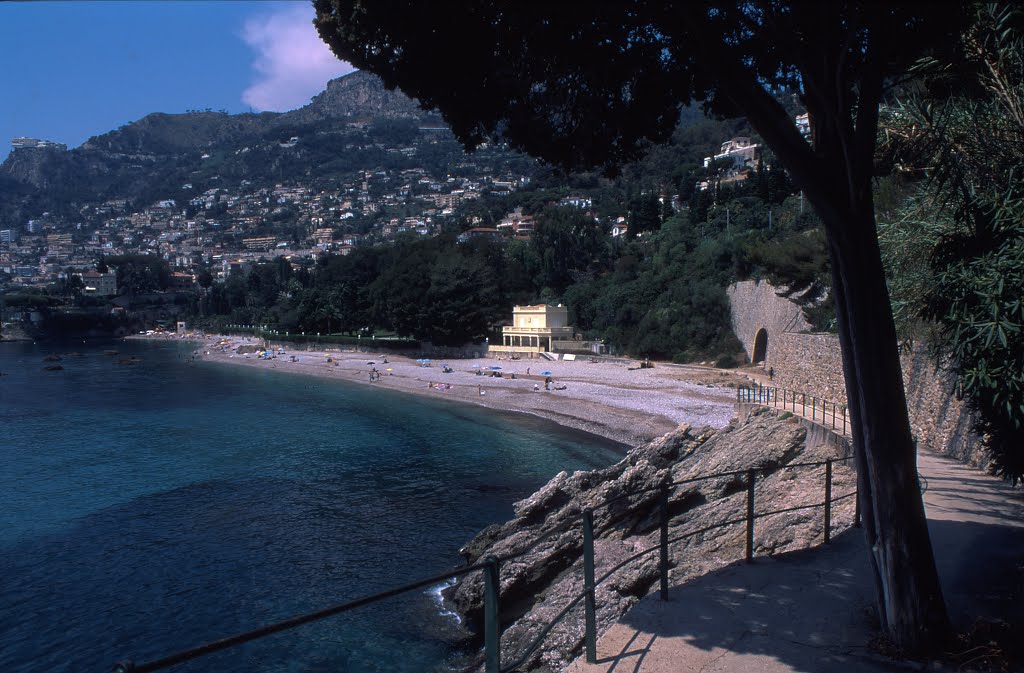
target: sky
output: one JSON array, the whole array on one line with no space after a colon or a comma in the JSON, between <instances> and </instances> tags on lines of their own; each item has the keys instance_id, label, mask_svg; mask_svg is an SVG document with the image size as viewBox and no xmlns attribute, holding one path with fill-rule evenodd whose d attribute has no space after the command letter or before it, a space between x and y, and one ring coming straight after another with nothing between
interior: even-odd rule
<instances>
[{"instance_id":1,"label":"sky","mask_svg":"<svg viewBox=\"0 0 1024 673\"><path fill-rule=\"evenodd\" d=\"M193 109L225 110L230 113L253 111L286 111L300 107L325 88L327 81L352 71L352 66L336 58L319 38L312 25L313 11L309 0L44 0L0 3L0 161L10 153L10 138L24 136L64 143L71 149L96 136L155 112L178 113Z\"/></svg>"}]
</instances>

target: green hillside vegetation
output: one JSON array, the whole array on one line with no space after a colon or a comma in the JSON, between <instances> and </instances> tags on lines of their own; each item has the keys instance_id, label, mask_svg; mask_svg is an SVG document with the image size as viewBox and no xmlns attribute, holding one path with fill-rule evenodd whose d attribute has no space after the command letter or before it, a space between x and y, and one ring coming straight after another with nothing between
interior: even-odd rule
<instances>
[{"instance_id":1,"label":"green hillside vegetation","mask_svg":"<svg viewBox=\"0 0 1024 673\"><path fill-rule=\"evenodd\" d=\"M616 352L667 359L737 362L741 349L731 331L725 287L734 280L765 275L823 314L815 324L828 329L831 312L820 309L828 270L815 216L802 206L786 176L769 154L739 182L730 165L702 165L729 138L754 135L743 120L708 119L697 105L683 108L671 143L653 146L643 159L626 165L614 179L595 172L565 172L495 144L468 154L449 131L436 129L438 120L398 93L385 91L377 79L359 74L335 80L309 106L293 112L234 115L210 111L152 115L95 138L76 150L17 150L0 170L0 219L10 227L48 211L50 221L84 221L83 230L68 230L77 239L103 223L100 204L109 199L126 199L126 214L170 198L190 217L220 218L227 206L221 202L197 209L189 200L212 189L223 196L296 183L324 193L362 182L364 172L418 170L438 179L525 176L530 182L510 193L489 193L484 180L481 199L463 201L452 216L435 216L442 233L430 239L409 235L392 244L356 246L347 256L326 256L307 269L268 257L216 284L207 269L189 316L212 327L227 324L265 324L281 331L314 333L382 331L448 345L497 337L514 304L545 302L567 304L574 326L588 338L605 340ZM270 236L298 247L309 245L310 224L296 207L286 203L243 231L217 234L225 244L240 249L243 237ZM133 295L167 288L170 269L144 254L106 260L118 273L121 292ZM531 240L457 242L457 235L474 226L493 227L515 207L537 219ZM352 215L338 230L378 241L377 227L391 219L420 213L399 204ZM52 289L62 302L83 305L97 300ZM571 194L591 200L586 210L558 204ZM616 238L609 234L616 221L629 223L629 235ZM377 200L384 184L370 180L369 196ZM426 188L410 180L412 194L427 196ZM795 115L791 96L782 99Z\"/></svg>"},{"instance_id":2,"label":"green hillside vegetation","mask_svg":"<svg viewBox=\"0 0 1024 673\"><path fill-rule=\"evenodd\" d=\"M614 182L592 175L539 171L532 187L508 197L493 197L465 205L443 235L425 240L411 234L392 245L356 248L346 256L326 256L310 270L296 273L282 260L273 260L232 276L224 285L214 285L199 310L202 319L228 324L266 324L283 332L356 333L367 330L388 332L447 345L498 337L501 324L510 321L512 305L537 302L564 303L576 328L589 338L603 338L620 353L683 361L710 359L734 365L742 348L732 333L725 287L732 281L765 275L812 300L821 298L827 270L823 240L809 207L804 213L783 172L760 166L747 180L700 191L691 185L706 174L697 162L721 143L722 134L743 131L737 124L702 120L677 132L677 142L630 167ZM537 228L529 241L472 239L460 244L455 235L471 226L470 217L491 226L515 205L536 217ZM590 195L599 223L576 208L554 205L568 193ZM609 235L612 214L627 215L637 235L617 238ZM689 196L684 203L664 204L676 188Z\"/></svg>"},{"instance_id":3,"label":"green hillside vegetation","mask_svg":"<svg viewBox=\"0 0 1024 673\"><path fill-rule=\"evenodd\" d=\"M957 61L926 60L919 63L920 82L905 93L883 118L883 155L895 169L884 185L880 237L888 268L895 315L906 339L925 338L957 375L957 391L977 414L976 429L990 451L997 473L1015 482L1024 479L1024 344L1024 305L1020 299L1024 280L1024 82L1024 15L1013 6L988 5L980 7L977 21L964 37L964 59Z\"/></svg>"}]
</instances>

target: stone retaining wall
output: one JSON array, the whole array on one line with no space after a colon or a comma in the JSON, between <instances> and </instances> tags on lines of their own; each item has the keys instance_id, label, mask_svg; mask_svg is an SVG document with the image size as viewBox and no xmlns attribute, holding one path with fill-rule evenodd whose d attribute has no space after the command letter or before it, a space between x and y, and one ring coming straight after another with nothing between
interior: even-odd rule
<instances>
[{"instance_id":1,"label":"stone retaining wall","mask_svg":"<svg viewBox=\"0 0 1024 673\"><path fill-rule=\"evenodd\" d=\"M728 291L732 305L732 319L734 330L744 346L748 359L754 354L756 335L760 329L767 333L764 368L774 372L773 385L841 404L847 403L839 341L837 335L806 333L800 331L809 327L803 317L793 318L793 312L800 313L800 308L786 299L779 297L768 283L763 281L745 281L731 286ZM921 446L982 467L988 463L974 433L971 413L954 394L952 374L937 365L924 343L920 343L901 354L904 381L912 430Z\"/></svg>"}]
</instances>

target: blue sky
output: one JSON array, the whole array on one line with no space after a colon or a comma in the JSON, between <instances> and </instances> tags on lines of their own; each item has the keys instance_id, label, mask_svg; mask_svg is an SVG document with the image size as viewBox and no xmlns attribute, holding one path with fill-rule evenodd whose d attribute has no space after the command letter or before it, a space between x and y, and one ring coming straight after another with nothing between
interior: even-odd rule
<instances>
[{"instance_id":1,"label":"blue sky","mask_svg":"<svg viewBox=\"0 0 1024 673\"><path fill-rule=\"evenodd\" d=\"M61 2L45 1L31 2L0 2L0 161L9 154L11 137L28 136L65 143L70 147L153 112L183 112L189 109L222 109L232 113L267 110L283 111L299 107L324 88L327 81L353 69L334 57L320 41L310 23L314 14L307 0L78 0Z\"/></svg>"}]
</instances>

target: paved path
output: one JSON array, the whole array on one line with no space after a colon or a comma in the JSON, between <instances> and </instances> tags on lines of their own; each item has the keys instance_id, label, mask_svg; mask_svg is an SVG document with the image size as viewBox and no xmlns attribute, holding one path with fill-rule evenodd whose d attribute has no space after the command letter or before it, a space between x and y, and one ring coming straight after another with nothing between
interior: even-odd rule
<instances>
[{"instance_id":1,"label":"paved path","mask_svg":"<svg viewBox=\"0 0 1024 673\"><path fill-rule=\"evenodd\" d=\"M865 646L875 636L873 592L864 540L859 530L849 530L827 546L733 565L670 590L670 601L660 602L656 595L645 598L599 639L597 665L577 661L565 671L572 673L784 673L875 673L921 669L917 666L885 659ZM958 629L966 629L975 618L1000 618L1019 624L1024 617L1024 495L966 465L931 454L919 455L919 471L926 481L925 503L938 567L951 617Z\"/></svg>"}]
</instances>

